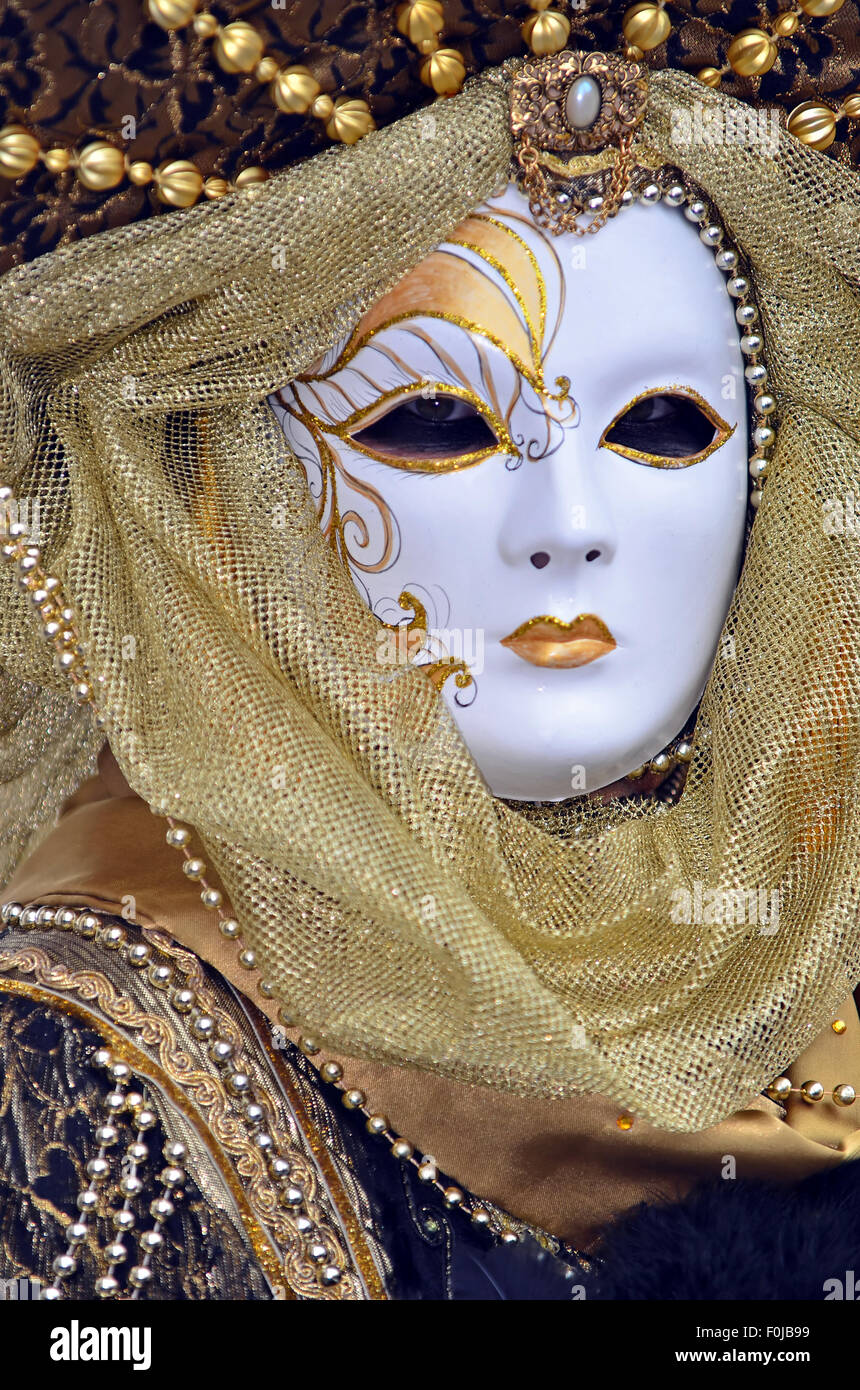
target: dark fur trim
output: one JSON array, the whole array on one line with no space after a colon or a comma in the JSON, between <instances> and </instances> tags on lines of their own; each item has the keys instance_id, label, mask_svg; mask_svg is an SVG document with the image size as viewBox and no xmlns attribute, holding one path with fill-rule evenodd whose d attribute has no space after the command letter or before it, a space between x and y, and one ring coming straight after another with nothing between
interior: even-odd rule
<instances>
[{"instance_id":1,"label":"dark fur trim","mask_svg":"<svg viewBox=\"0 0 860 1390\"><path fill-rule=\"evenodd\" d=\"M697 1187L682 1201L671 1204L640 1204L605 1229L600 1248L601 1262L589 1275L580 1278L589 1299L634 1300L818 1300L840 1296L860 1300L860 1162L848 1161L791 1186L736 1180L715 1181ZM857 1292L846 1287L856 1276Z\"/></svg>"}]
</instances>

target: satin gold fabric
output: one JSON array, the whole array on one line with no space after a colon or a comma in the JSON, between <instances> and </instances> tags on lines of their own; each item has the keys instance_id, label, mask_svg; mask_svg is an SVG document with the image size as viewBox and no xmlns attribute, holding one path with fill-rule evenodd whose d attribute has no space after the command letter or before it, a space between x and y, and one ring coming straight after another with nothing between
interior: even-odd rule
<instances>
[{"instance_id":1,"label":"satin gold fabric","mask_svg":"<svg viewBox=\"0 0 860 1390\"><path fill-rule=\"evenodd\" d=\"M77 607L110 743L131 785L148 802L196 826L256 953L290 1013L334 1050L536 1100L597 1093L664 1128L700 1131L744 1107L828 1022L860 975L856 879L860 848L860 604L856 539L826 531L823 505L843 506L854 485L860 436L858 175L780 134L778 141L697 140L697 111L724 118L746 109L679 72L654 74L642 140L688 172L716 202L755 274L779 415L779 445L701 713L688 784L678 804L584 800L561 837L492 798L437 693L420 671L379 666L376 624L320 532L301 468L289 454L265 398L344 334L365 309L507 177L510 149L505 79L489 72L435 108L432 128L421 113L221 202L83 240L0 280L0 458L20 497L39 499L47 562L60 574ZM0 657L9 674L0 719L4 877L51 816L101 738L82 716L59 728L48 703L64 690L19 591L7 575L0 589ZM671 918L677 892L695 887L780 893L780 930L769 936L742 922L682 925Z\"/></svg>"},{"instance_id":2,"label":"satin gold fabric","mask_svg":"<svg viewBox=\"0 0 860 1390\"><path fill-rule=\"evenodd\" d=\"M411 1070L360 1062L337 1053L348 1081L364 1089L374 1108L387 1114L394 1128L435 1159L454 1180L520 1218L587 1250L604 1224L638 1201L678 1198L697 1180L737 1177L791 1182L860 1154L859 1107L839 1109L829 1099L811 1107L794 1097L785 1109L760 1096L742 1111L694 1136L665 1132L637 1119L629 1132L618 1129L618 1107L601 1096L580 1096L558 1101L525 1099ZM50 837L15 876L7 891L19 902L61 902L132 915L140 923L162 927L220 971L277 1024L276 1003L259 992L260 973L245 970L237 963L241 944L225 940L180 870L180 856L164 842L164 826L137 797L108 797L98 777L85 784ZM850 1082L860 1094L860 1022L852 997L839 1008L847 1030L838 1036L826 1025L789 1070L794 1086L812 1077L828 1086Z\"/></svg>"}]
</instances>

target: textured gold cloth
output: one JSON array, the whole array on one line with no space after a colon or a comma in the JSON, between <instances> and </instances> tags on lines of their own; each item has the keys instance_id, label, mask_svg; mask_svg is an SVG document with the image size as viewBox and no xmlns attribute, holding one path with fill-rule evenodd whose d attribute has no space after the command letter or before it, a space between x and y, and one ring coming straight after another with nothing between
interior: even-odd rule
<instances>
[{"instance_id":1,"label":"textured gold cloth","mask_svg":"<svg viewBox=\"0 0 860 1390\"><path fill-rule=\"evenodd\" d=\"M812 1077L823 1082L828 1096L812 1107L793 1095L785 1109L760 1095L738 1113L696 1134L668 1133L638 1119L628 1132L617 1127L618 1107L596 1094L555 1100L525 1098L410 1069L354 1060L338 1053L346 1084L361 1086L372 1109L386 1113L395 1132L408 1137L422 1154L432 1154L443 1172L483 1200L489 1199L509 1213L586 1249L594 1245L604 1224L638 1201L679 1198L698 1180L734 1177L790 1183L860 1155L859 1106L839 1109L829 1097L834 1084L851 1083L860 1095L860 1022L852 997L838 1007L847 1029L839 1036L826 1024L787 1071L795 1087ZM86 782L68 805L57 826L12 879L7 893L17 901L95 908L159 927L214 966L277 1025L277 1004L259 991L260 975L239 965L241 942L225 940L189 882L176 872L176 853L164 840L163 825L136 796L106 797L104 784L97 777ZM313 1061L320 1066L327 1056L321 1052ZM296 1030L285 1030L296 1043Z\"/></svg>"},{"instance_id":2,"label":"textured gold cloth","mask_svg":"<svg viewBox=\"0 0 860 1390\"><path fill-rule=\"evenodd\" d=\"M218 204L111 232L51 255L0 280L3 392L0 431L4 478L40 506L47 559L76 601L115 757L137 793L197 827L251 943L290 1012L334 1050L539 1098L594 1091L665 1129L702 1129L743 1106L826 1024L860 975L857 911L860 641L857 538L826 533L822 503L852 494L860 449L860 199L857 175L781 135L779 146L672 142L679 112L730 110L736 104L676 71L654 75L643 139L712 195L754 271L780 414L779 444L726 629L735 657L717 660L703 701L697 751L679 804L583 802L581 819L560 838L491 797L435 690L419 671L378 665L375 623L319 530L301 469L289 454L265 398L317 355L506 177L510 151L505 83L490 73L435 110L434 136L423 139L420 114ZM89 763L101 737L84 715L69 715L25 601L5 577L0 605L0 653L10 676L2 709L4 876ZM744 924L674 924L673 889L779 890L780 929L769 937Z\"/></svg>"}]
</instances>

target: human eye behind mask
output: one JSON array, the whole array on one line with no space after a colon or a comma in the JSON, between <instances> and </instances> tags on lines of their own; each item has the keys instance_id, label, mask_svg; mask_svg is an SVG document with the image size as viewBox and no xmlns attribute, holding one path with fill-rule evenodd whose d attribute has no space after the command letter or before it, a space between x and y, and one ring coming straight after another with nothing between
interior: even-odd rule
<instances>
[{"instance_id":1,"label":"human eye behind mask","mask_svg":"<svg viewBox=\"0 0 860 1390\"><path fill-rule=\"evenodd\" d=\"M412 466L423 461L427 464L456 464L466 457L485 456L501 446L494 429L471 401L446 391L438 391L431 394L417 394L404 397L386 409L371 412L372 419L349 432L354 446L373 456L397 466Z\"/></svg>"},{"instance_id":2,"label":"human eye behind mask","mask_svg":"<svg viewBox=\"0 0 860 1390\"><path fill-rule=\"evenodd\" d=\"M693 388L655 389L634 400L619 413L604 432L600 444L623 456L659 467L671 468L685 467L703 460L730 437L734 429Z\"/></svg>"}]
</instances>

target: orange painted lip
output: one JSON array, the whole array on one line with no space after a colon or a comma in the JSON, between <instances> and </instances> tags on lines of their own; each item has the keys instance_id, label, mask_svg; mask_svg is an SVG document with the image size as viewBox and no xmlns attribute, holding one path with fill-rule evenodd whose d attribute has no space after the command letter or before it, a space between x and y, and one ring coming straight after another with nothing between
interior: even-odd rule
<instances>
[{"instance_id":1,"label":"orange painted lip","mask_svg":"<svg viewBox=\"0 0 860 1390\"><path fill-rule=\"evenodd\" d=\"M616 648L616 642L606 625L595 614L584 614L567 623L552 616L542 616L529 619L501 641L501 645L507 647L523 660L540 667L568 669L586 665L604 656Z\"/></svg>"}]
</instances>

